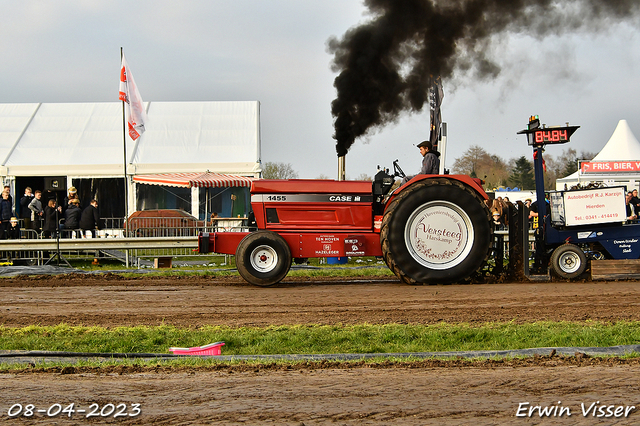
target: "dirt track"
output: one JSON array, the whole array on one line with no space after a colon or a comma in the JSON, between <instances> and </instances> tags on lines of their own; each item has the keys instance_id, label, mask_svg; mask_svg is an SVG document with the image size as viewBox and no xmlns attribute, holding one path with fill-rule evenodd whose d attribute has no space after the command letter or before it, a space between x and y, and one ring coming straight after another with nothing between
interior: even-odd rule
<instances>
[{"instance_id":1,"label":"dirt track","mask_svg":"<svg viewBox=\"0 0 640 426\"><path fill-rule=\"evenodd\" d=\"M549 424L593 424L599 419L582 416L581 402L588 406L597 401L605 405L640 406L639 365L588 366L578 367L569 365L552 367L534 366L513 367L421 368L330 368L240 372L228 371L155 372L94 374L90 373L66 374L0 374L3 390L0 419L10 422L6 414L10 406L17 402L35 404L37 409L47 409L57 402L65 406L74 402L77 408L87 409L93 401L101 405L126 403L130 411L131 403L141 403L141 415L130 419L110 419L113 423L140 424L262 424L315 425L319 424L378 425L406 425L513 424L520 404L526 402L535 405L569 407L573 416L543 422ZM637 424L640 413L634 410L617 424ZM33 417L39 424L50 424L52 419L42 413ZM77 414L71 418L77 424L84 424L86 414ZM59 424L69 424L69 420L58 417ZM611 418L606 424L614 424Z\"/></svg>"},{"instance_id":2,"label":"dirt track","mask_svg":"<svg viewBox=\"0 0 640 426\"><path fill-rule=\"evenodd\" d=\"M41 413L30 420L9 419L6 412L13 403L32 404L46 408L55 403L88 407L89 403L141 403L142 412L138 417L109 419L112 423L145 424L198 424L219 421L228 424L502 424L518 420L515 415L521 402L547 406L569 406L572 417L546 418L544 424L594 424L598 418L582 416L580 404L599 401L603 404L634 405L640 407L639 362L586 363L540 359L512 365L488 363L474 366L459 364L366 367L318 366L290 370L265 368L167 372L160 370L98 372L78 370L70 374L48 373L0 374L4 395L0 404L0 422L50 424L52 419ZM0 279L0 324L13 327L32 324L137 325L171 324L196 327L204 324L249 325L289 324L414 323L561 320L640 320L640 282L507 284L411 287L391 281L376 283L307 282L290 280L278 287L265 289L247 286L238 279L215 280L210 278L156 278L122 279L116 276L98 277L73 276L69 277ZM628 416L616 419L617 424L638 424L640 413L633 409ZM76 424L87 421L78 414L70 420ZM69 419L55 418L62 424L70 424Z\"/></svg>"},{"instance_id":3,"label":"dirt track","mask_svg":"<svg viewBox=\"0 0 640 426\"><path fill-rule=\"evenodd\" d=\"M21 278L0 280L0 323L6 326L47 325L62 323L105 326L173 324L179 326L199 326L207 324L238 326L258 326L288 324L416 323L513 321L528 322L543 320L561 321L604 320L640 320L640 284L635 282L583 283L493 284L440 286L409 286L387 279L383 284L359 283L346 285L339 281L316 283L291 280L273 288L261 288L248 285L238 279L215 280L211 278L151 278L125 279L115 276L102 277L60 276L51 278Z\"/></svg>"}]
</instances>

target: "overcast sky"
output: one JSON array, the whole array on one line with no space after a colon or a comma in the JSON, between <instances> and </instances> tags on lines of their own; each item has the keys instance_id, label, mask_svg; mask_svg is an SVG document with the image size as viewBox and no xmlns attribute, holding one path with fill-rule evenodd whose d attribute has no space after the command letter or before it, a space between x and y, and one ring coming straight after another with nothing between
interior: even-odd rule
<instances>
[{"instance_id":1,"label":"overcast sky","mask_svg":"<svg viewBox=\"0 0 640 426\"><path fill-rule=\"evenodd\" d=\"M348 29L368 20L361 0L272 0L126 1L106 0L14 1L0 0L0 43L3 59L0 63L0 103L47 102L94 102L117 101L121 45L144 101L231 101L258 100L261 106L262 160L290 163L302 178L337 177L337 168L330 103L337 95L332 83L337 74L331 70L332 55L327 52L327 40L332 36L341 37ZM449 124L447 168L473 144L506 159L532 155L524 137L515 133L524 128L530 115L539 114L543 123L581 125L569 145L548 147L547 154L558 156L564 148L598 152L608 140L620 119L626 119L636 137L640 137L640 26L637 19L592 34L586 31L539 40L521 34L510 36L494 45L494 57L503 70L495 80L478 82L468 79L453 84L444 80L443 120ZM415 145L428 137L429 111L405 118L355 143L347 156L347 176L354 179L363 173L372 176L378 165L389 167L396 158L407 173L417 173L421 158Z\"/></svg>"}]
</instances>

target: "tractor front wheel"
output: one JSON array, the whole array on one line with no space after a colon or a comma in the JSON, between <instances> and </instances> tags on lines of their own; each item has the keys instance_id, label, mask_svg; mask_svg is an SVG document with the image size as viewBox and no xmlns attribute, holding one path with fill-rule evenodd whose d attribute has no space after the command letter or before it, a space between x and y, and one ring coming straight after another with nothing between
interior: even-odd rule
<instances>
[{"instance_id":1,"label":"tractor front wheel","mask_svg":"<svg viewBox=\"0 0 640 426\"><path fill-rule=\"evenodd\" d=\"M292 256L288 245L284 239L276 233L268 231L257 231L247 235L239 244L236 251L236 265L239 273L246 281L252 284L265 287L278 283L286 276L291 266Z\"/></svg>"}]
</instances>

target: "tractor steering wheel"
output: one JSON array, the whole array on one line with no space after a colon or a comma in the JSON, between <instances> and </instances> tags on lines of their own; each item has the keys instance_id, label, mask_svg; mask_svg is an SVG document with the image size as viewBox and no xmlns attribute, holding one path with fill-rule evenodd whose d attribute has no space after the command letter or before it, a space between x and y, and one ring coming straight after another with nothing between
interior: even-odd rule
<instances>
[{"instance_id":1,"label":"tractor steering wheel","mask_svg":"<svg viewBox=\"0 0 640 426\"><path fill-rule=\"evenodd\" d=\"M398 164L398 160L396 160L393 162L394 170L394 176L398 176L402 178L406 177L405 173L403 171Z\"/></svg>"}]
</instances>

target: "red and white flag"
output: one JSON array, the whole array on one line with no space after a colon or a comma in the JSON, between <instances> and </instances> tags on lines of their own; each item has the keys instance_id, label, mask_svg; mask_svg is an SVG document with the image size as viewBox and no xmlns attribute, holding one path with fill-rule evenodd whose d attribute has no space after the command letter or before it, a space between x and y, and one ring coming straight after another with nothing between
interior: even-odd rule
<instances>
[{"instance_id":1,"label":"red and white flag","mask_svg":"<svg viewBox=\"0 0 640 426\"><path fill-rule=\"evenodd\" d=\"M145 130L145 123L147 117L143 102L136 85L132 74L123 53L120 76L119 99L125 102L125 114L128 125L129 136L135 141Z\"/></svg>"}]
</instances>

